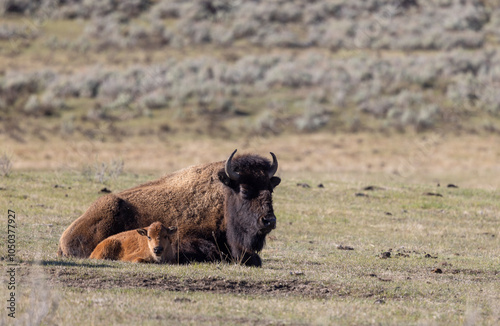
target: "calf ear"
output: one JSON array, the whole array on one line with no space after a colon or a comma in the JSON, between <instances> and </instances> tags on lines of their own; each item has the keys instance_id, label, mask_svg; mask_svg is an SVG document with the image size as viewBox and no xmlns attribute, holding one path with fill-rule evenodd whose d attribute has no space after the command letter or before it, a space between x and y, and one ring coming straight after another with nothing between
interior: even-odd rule
<instances>
[{"instance_id":1,"label":"calf ear","mask_svg":"<svg viewBox=\"0 0 500 326\"><path fill-rule=\"evenodd\" d=\"M279 177L274 177L274 176L270 179L271 185L273 189L280 184L281 180Z\"/></svg>"},{"instance_id":2,"label":"calf ear","mask_svg":"<svg viewBox=\"0 0 500 326\"><path fill-rule=\"evenodd\" d=\"M177 227L173 226L172 226L168 228L167 227L167 232L169 235L173 234L177 232Z\"/></svg>"},{"instance_id":3,"label":"calf ear","mask_svg":"<svg viewBox=\"0 0 500 326\"><path fill-rule=\"evenodd\" d=\"M147 236L147 230L143 228L135 230L142 236Z\"/></svg>"}]
</instances>

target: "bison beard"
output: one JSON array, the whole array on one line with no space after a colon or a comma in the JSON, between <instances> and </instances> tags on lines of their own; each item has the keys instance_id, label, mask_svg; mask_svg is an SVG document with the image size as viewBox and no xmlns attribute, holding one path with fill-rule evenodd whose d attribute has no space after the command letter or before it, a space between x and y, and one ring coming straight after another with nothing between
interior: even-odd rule
<instances>
[{"instance_id":1,"label":"bison beard","mask_svg":"<svg viewBox=\"0 0 500 326\"><path fill-rule=\"evenodd\" d=\"M190 167L173 173L162 178L116 194L110 194L100 198L79 218L66 229L60 239L58 254L66 256L88 257L98 243L104 239L114 234L136 228L145 227L156 221L160 221L165 225L178 227L177 238L172 245L177 251L178 262L227 260L234 261L250 266L261 266L261 260L258 253L265 246L265 236L275 228L276 222L272 204L272 191L280 182L280 178L274 176L277 169L277 159L272 152L273 162L256 155L242 155L233 159L235 150L226 162L219 162Z\"/></svg>"}]
</instances>

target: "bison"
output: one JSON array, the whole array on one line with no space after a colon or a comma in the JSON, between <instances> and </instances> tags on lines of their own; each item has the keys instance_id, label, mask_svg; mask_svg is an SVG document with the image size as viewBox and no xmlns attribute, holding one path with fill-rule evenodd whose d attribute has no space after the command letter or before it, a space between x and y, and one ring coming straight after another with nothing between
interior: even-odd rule
<instances>
[{"instance_id":1,"label":"bison","mask_svg":"<svg viewBox=\"0 0 500 326\"><path fill-rule=\"evenodd\" d=\"M82 216L75 220L63 233L60 239L58 252L60 256L88 257L100 241L112 235L125 231L147 226L156 221L177 227L177 239L174 245L179 263L186 263L192 261L215 261L226 260L239 262L249 266L261 266L261 260L258 254L264 247L266 237L276 226L276 217L273 210L272 195L274 189L282 180L278 177L274 176L278 168L277 157L271 152L272 162L260 156L248 154L234 157L236 149L226 161L216 162L189 167L167 175L155 181L149 182L116 194L109 194L97 199Z\"/></svg>"},{"instance_id":2,"label":"bison","mask_svg":"<svg viewBox=\"0 0 500 326\"><path fill-rule=\"evenodd\" d=\"M167 228L160 222L154 222L149 227L118 233L107 238L98 244L89 257L95 259L104 259L148 263L171 263L175 262L175 254L172 245L172 237L177 231L177 227L171 227Z\"/></svg>"}]
</instances>

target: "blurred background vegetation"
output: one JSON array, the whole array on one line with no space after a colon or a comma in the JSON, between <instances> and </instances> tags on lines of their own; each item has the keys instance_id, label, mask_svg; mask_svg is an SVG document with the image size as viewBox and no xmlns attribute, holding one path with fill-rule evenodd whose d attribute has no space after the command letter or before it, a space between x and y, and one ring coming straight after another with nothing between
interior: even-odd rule
<instances>
[{"instance_id":1,"label":"blurred background vegetation","mask_svg":"<svg viewBox=\"0 0 500 326\"><path fill-rule=\"evenodd\" d=\"M212 0L178 1L156 0L0 0L0 133L13 140L21 142L33 138L45 139L49 137L121 140L130 136L166 136L176 134L187 134L216 137L322 132L395 132L437 130L446 133L498 133L500 129L500 0L366 0L268 1Z\"/></svg>"}]
</instances>

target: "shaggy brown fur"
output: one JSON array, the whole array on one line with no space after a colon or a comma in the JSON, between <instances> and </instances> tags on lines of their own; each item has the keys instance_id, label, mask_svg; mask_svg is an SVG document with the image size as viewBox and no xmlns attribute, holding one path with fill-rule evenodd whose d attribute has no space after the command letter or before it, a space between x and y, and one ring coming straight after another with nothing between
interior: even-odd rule
<instances>
[{"instance_id":1,"label":"shaggy brown fur","mask_svg":"<svg viewBox=\"0 0 500 326\"><path fill-rule=\"evenodd\" d=\"M224 169L225 162L218 162L194 166L175 172L157 180L129 189L117 194L106 195L96 200L83 215L73 222L63 233L60 240L58 254L66 256L88 257L100 241L114 234L124 231L146 226L155 221L160 221L165 225L177 226L179 242L174 244L174 249L178 249L179 262L220 260L228 257L252 266L261 266L260 258L256 253L264 247L265 236L275 227L276 219L273 212L271 195L273 188L279 184L280 179L269 175L271 165L269 160L253 155L244 155L232 159L233 169L242 177L237 181L229 178Z\"/></svg>"},{"instance_id":2,"label":"shaggy brown fur","mask_svg":"<svg viewBox=\"0 0 500 326\"><path fill-rule=\"evenodd\" d=\"M89 257L93 259L104 259L148 263L171 263L175 262L175 254L172 245L172 235L178 231L176 227L167 228L160 222L154 222L147 228L142 228L134 230L122 232L107 238L98 244Z\"/></svg>"}]
</instances>

